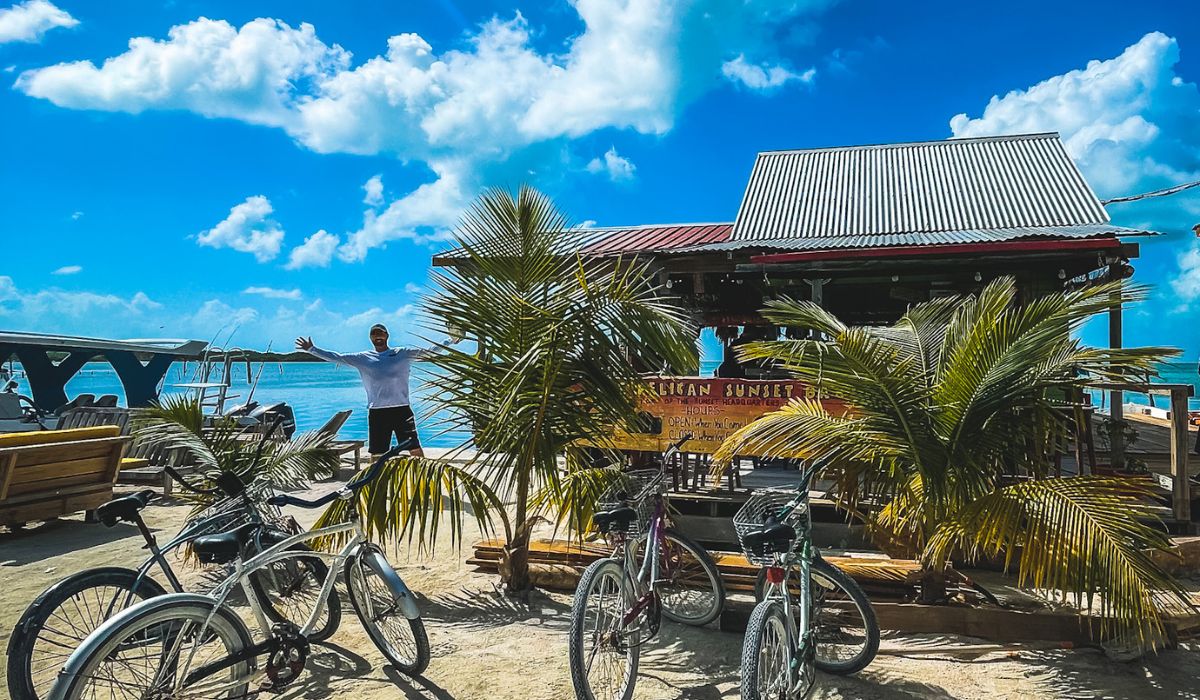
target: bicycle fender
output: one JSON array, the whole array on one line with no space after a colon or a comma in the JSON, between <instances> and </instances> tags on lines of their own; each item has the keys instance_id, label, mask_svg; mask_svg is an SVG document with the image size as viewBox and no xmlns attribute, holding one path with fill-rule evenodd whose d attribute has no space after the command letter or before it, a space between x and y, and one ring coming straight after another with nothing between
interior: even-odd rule
<instances>
[{"instance_id":1,"label":"bicycle fender","mask_svg":"<svg viewBox=\"0 0 1200 700\"><path fill-rule=\"evenodd\" d=\"M400 612L408 619L419 619L420 613L413 594L396 571L379 551L372 549L362 552L362 561L371 568L374 573L380 577L397 597L400 607Z\"/></svg>"},{"instance_id":2,"label":"bicycle fender","mask_svg":"<svg viewBox=\"0 0 1200 700\"><path fill-rule=\"evenodd\" d=\"M150 612L155 609L185 602L211 607L217 604L211 597L193 593L169 593L164 595L146 600L122 611L106 621L85 639L69 657L48 694L44 700L64 700L72 684L70 680L79 674L82 666L95 650L106 642L107 638L133 617ZM251 633L239 616L226 608L220 606L215 614L220 615L234 625L246 646L251 644Z\"/></svg>"}]
</instances>

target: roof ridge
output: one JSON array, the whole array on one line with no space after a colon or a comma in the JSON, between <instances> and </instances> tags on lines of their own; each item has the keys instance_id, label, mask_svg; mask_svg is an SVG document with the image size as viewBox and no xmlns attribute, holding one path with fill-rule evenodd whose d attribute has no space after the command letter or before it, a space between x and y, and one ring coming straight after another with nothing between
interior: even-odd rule
<instances>
[{"instance_id":1,"label":"roof ridge","mask_svg":"<svg viewBox=\"0 0 1200 700\"><path fill-rule=\"evenodd\" d=\"M788 154L877 149L889 149L918 146L935 146L962 143L996 141L1010 141L1044 139L1061 139L1059 132L1052 131L971 137L953 137L945 139L926 140L894 143L883 143L822 147L799 149L783 149L761 151L756 155L761 156L784 155Z\"/></svg>"},{"instance_id":2,"label":"roof ridge","mask_svg":"<svg viewBox=\"0 0 1200 700\"><path fill-rule=\"evenodd\" d=\"M733 226L735 222L729 221L725 222L709 222L687 223L655 224L645 224L618 226L607 226L587 228L576 227L568 230L577 231L605 231L634 230L656 228L677 228L701 226Z\"/></svg>"}]
</instances>

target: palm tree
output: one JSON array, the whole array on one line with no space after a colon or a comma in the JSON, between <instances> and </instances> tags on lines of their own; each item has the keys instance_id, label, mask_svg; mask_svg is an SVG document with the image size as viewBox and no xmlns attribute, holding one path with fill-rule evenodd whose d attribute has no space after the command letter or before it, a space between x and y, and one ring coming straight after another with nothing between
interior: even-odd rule
<instances>
[{"instance_id":1,"label":"palm tree","mask_svg":"<svg viewBox=\"0 0 1200 700\"><path fill-rule=\"evenodd\" d=\"M472 434L458 454L471 454L465 465L448 459L399 459L379 481L364 490L361 505L368 528L385 536L407 535L429 545L441 524L447 522L456 541L461 538L465 512L470 508L487 529L498 519L506 542L499 571L507 591L516 594L529 589L528 550L530 531L542 514L579 529L589 521L593 501L619 472L592 466L593 449L611 450L613 426L627 426L647 385L639 378L639 368L685 369L697 366L696 335L680 309L663 296L649 267L636 261L587 259L563 252L563 241L576 233L547 196L524 186L515 195L505 190L487 190L468 210L454 235L462 257L457 265L433 276L436 292L423 305L433 325L452 331L463 329L473 343L439 344L431 356L434 402L451 415L444 429ZM334 507L324 522L342 517L345 507Z\"/></svg>"},{"instance_id":2,"label":"palm tree","mask_svg":"<svg viewBox=\"0 0 1200 700\"><path fill-rule=\"evenodd\" d=\"M813 302L785 300L771 301L763 313L771 323L816 331L823 339L757 342L743 348L744 358L773 361L826 396L836 396L851 406L845 414L830 413L817 400L797 400L732 434L714 458L718 466L740 453L829 460L825 472L852 513L861 513L870 502L885 504L864 517L884 550L921 559L934 582L952 555L970 561L1003 557L1006 567L1016 564L1020 585L1070 594L1076 604L1097 602L1106 632L1132 633L1141 641L1160 634L1162 606L1180 602L1179 587L1151 561L1147 551L1167 549L1169 542L1147 503L1150 494L1145 481L1089 476L1050 478L1053 452L1063 445L1072 413L1089 380L1134 381L1156 373L1157 364L1177 351L1164 348L1100 349L1086 346L1073 336L1086 320L1115 306L1143 299L1145 291L1116 282L1045 296L1019 305L1013 279L1000 277L976 295L943 298L915 305L892 327L849 327Z\"/></svg>"},{"instance_id":3,"label":"palm tree","mask_svg":"<svg viewBox=\"0 0 1200 700\"><path fill-rule=\"evenodd\" d=\"M151 406L138 410L133 419L133 431L137 440L165 449L184 452L189 463L196 466L204 479L214 482L221 473L233 473L247 483L262 477L283 488L297 487L314 478L332 475L338 466L338 456L329 446L333 436L316 432L303 434L290 441L244 439L243 428L232 418L207 419L197 398L182 396L168 396Z\"/></svg>"}]
</instances>

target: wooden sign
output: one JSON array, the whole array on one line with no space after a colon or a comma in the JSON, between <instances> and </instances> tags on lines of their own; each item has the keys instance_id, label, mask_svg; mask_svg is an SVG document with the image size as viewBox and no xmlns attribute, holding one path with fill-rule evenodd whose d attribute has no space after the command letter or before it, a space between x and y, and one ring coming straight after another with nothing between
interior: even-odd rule
<instances>
[{"instance_id":1,"label":"wooden sign","mask_svg":"<svg viewBox=\"0 0 1200 700\"><path fill-rule=\"evenodd\" d=\"M764 414L777 410L795 398L817 398L815 389L801 382L789 380L758 380L682 377L647 377L653 391L653 398L641 405L644 417L654 416L652 430L662 427L660 432L632 433L619 431L614 440L621 449L659 452L687 433L692 433L694 437L682 446L684 452L713 454L727 437ZM821 400L828 410L839 413L845 408L842 402L826 398Z\"/></svg>"}]
</instances>

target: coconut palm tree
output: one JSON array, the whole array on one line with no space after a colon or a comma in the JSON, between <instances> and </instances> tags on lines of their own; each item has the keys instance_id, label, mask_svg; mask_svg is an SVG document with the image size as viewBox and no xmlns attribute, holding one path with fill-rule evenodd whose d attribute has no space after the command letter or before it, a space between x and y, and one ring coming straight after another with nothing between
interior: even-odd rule
<instances>
[{"instance_id":1,"label":"coconut palm tree","mask_svg":"<svg viewBox=\"0 0 1200 700\"><path fill-rule=\"evenodd\" d=\"M233 473L247 483L262 477L283 488L297 487L314 478L332 475L338 466L338 455L329 448L332 436L315 432L303 434L289 441L243 439L244 429L232 418L206 419L198 399L185 396L167 396L152 406L138 410L133 417L133 431L137 440L167 449L182 451L190 464L195 465L203 478L213 482L222 473Z\"/></svg>"},{"instance_id":2,"label":"coconut palm tree","mask_svg":"<svg viewBox=\"0 0 1200 700\"><path fill-rule=\"evenodd\" d=\"M743 358L773 361L825 395L839 397L850 407L845 414L830 413L818 400L797 400L736 432L714 458L719 466L740 452L795 458L826 458L831 466L825 472L850 510L864 515L878 542L889 551L922 560L934 583L952 555L969 561L1002 558L1006 566L1015 564L1020 584L1072 596L1076 604L1096 602L1108 632L1132 632L1143 641L1161 631L1160 611L1180 590L1152 561L1147 551L1167 549L1169 542L1147 503L1150 495L1146 481L1090 476L1051 478L1053 452L1062 447L1073 410L1088 380L1135 381L1155 373L1157 364L1177 351L1163 348L1100 349L1083 345L1074 334L1086 320L1115 306L1143 299L1145 291L1116 282L1045 296L1018 305L1016 284L1008 277L995 280L977 295L941 298L914 306L892 327L849 327L814 302L774 300L763 313L772 324L815 330L821 339L757 342L743 348ZM863 507L869 502L885 504L875 511Z\"/></svg>"},{"instance_id":3,"label":"coconut palm tree","mask_svg":"<svg viewBox=\"0 0 1200 700\"><path fill-rule=\"evenodd\" d=\"M499 189L488 190L468 209L454 236L461 254L458 264L433 276L434 294L423 304L433 326L468 334L471 343L440 343L431 354L433 402L451 416L443 429L471 434L459 453L472 455L465 464L451 460L400 458L379 481L364 490L361 505L369 529L385 536L407 535L429 545L443 523L460 539L466 510L471 509L485 527L502 529L505 541L500 570L507 591L517 594L530 588L527 559L530 531L540 515L577 528L589 522L593 500L618 472L592 466L593 449L610 450L613 427L628 425L647 386L639 379L639 368L682 370L697 366L696 335L680 309L664 296L647 265L636 261L587 259L563 252L566 239L577 234L548 197L526 186L515 194ZM344 505L327 512L326 522L343 516Z\"/></svg>"}]
</instances>

